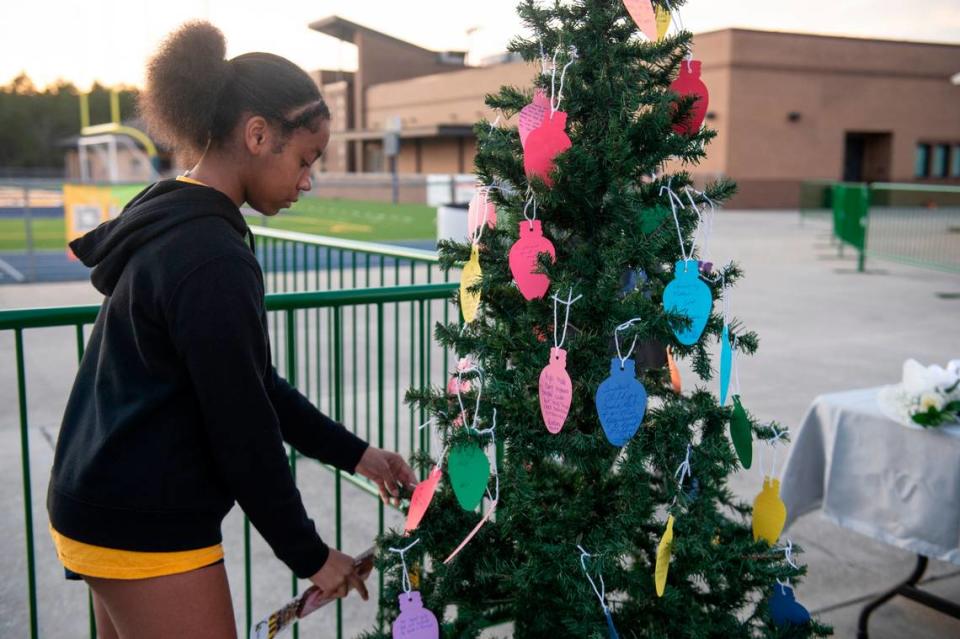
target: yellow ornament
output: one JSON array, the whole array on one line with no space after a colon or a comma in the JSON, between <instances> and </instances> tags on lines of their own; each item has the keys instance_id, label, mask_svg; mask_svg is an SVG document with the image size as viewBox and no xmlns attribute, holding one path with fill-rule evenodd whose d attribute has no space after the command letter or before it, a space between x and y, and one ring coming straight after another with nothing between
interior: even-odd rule
<instances>
[{"instance_id":1,"label":"yellow ornament","mask_svg":"<svg viewBox=\"0 0 960 639\"><path fill-rule=\"evenodd\" d=\"M661 598L665 590L667 576L672 553L673 531L674 518L673 515L669 515L664 533L660 540L657 551L655 570L655 583L657 596Z\"/></svg>"},{"instance_id":2,"label":"yellow ornament","mask_svg":"<svg viewBox=\"0 0 960 639\"><path fill-rule=\"evenodd\" d=\"M419 562L413 564L412 568L409 573L410 584L413 590L419 590L420 584L420 567Z\"/></svg>"},{"instance_id":3,"label":"yellow ornament","mask_svg":"<svg viewBox=\"0 0 960 639\"><path fill-rule=\"evenodd\" d=\"M771 546L776 544L785 524L787 513L786 507L780 497L780 481L765 475L762 490L754 500L752 524L754 540L764 539Z\"/></svg>"},{"instance_id":4,"label":"yellow ornament","mask_svg":"<svg viewBox=\"0 0 960 639\"><path fill-rule=\"evenodd\" d=\"M662 40L668 30L671 23L671 14L669 10L659 5L655 6L655 16L657 32L657 41Z\"/></svg>"},{"instance_id":5,"label":"yellow ornament","mask_svg":"<svg viewBox=\"0 0 960 639\"><path fill-rule=\"evenodd\" d=\"M462 315L465 322L470 323L475 319L480 303L480 292L472 292L468 290L481 282L482 274L479 258L478 246L475 243L472 248L470 259L463 268L461 277L460 288L460 303Z\"/></svg>"}]
</instances>

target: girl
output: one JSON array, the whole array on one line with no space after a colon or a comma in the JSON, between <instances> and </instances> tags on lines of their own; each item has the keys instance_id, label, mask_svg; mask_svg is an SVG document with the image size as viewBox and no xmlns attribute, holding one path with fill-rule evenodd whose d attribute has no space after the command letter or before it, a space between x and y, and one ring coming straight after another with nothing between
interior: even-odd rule
<instances>
[{"instance_id":1,"label":"girl","mask_svg":"<svg viewBox=\"0 0 960 639\"><path fill-rule=\"evenodd\" d=\"M152 133L178 150L201 157L188 177L158 182L137 195L118 217L70 244L74 252L92 270L91 281L106 297L95 324L67 406L59 436L48 495L51 535L67 574L82 577L91 588L101 638L236 637L236 628L222 554L220 523L236 501L279 558L301 578L308 578L328 596L344 597L352 586L367 598L363 581L354 572L352 558L324 544L306 513L288 466L284 440L303 454L377 482L383 499L399 501L399 486L416 484L414 474L401 456L372 447L318 411L271 366L262 274L252 247L253 238L238 208L245 202L265 215L274 215L311 188L310 168L329 143L331 116L315 84L305 72L286 59L266 53L250 53L226 61L223 35L209 23L188 23L169 36L149 64L141 107Z\"/></svg>"}]
</instances>

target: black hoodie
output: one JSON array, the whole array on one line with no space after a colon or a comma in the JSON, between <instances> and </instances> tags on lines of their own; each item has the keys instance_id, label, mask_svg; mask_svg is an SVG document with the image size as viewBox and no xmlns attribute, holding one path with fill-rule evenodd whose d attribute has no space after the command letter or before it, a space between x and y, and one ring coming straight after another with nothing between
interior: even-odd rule
<instances>
[{"instance_id":1,"label":"black hoodie","mask_svg":"<svg viewBox=\"0 0 960 639\"><path fill-rule=\"evenodd\" d=\"M110 548L140 551L176 551L202 548L221 542L220 523L236 500L279 558L303 579L321 568L329 552L306 513L289 468L283 440L304 454L352 473L368 445L321 413L271 366L262 271L244 237L250 232L239 210L227 196L212 188L172 180L155 183L136 196L119 216L70 244L82 263L93 268L91 282L105 295L67 405L59 435L48 496L51 526L70 539Z\"/></svg>"}]
</instances>

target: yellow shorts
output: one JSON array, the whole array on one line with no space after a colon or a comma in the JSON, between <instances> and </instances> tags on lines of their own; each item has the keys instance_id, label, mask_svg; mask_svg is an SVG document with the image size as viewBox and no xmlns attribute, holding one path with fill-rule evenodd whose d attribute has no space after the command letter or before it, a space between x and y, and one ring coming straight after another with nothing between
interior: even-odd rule
<instances>
[{"instance_id":1,"label":"yellow shorts","mask_svg":"<svg viewBox=\"0 0 960 639\"><path fill-rule=\"evenodd\" d=\"M84 543L63 536L50 525L49 529L59 559L66 569L83 576L113 579L141 579L183 573L217 563L223 559L224 555L222 544L193 550L166 552L145 552L114 549Z\"/></svg>"}]
</instances>

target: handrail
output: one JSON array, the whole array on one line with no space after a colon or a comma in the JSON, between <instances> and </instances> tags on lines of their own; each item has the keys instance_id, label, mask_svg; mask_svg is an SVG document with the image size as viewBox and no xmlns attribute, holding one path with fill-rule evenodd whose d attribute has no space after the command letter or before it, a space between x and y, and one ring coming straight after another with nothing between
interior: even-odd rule
<instances>
[{"instance_id":1,"label":"handrail","mask_svg":"<svg viewBox=\"0 0 960 639\"><path fill-rule=\"evenodd\" d=\"M918 184L896 183L887 183L875 182L870 184L870 189L881 189L887 191L910 191L929 192L952 193L960 193L960 186L944 184Z\"/></svg>"},{"instance_id":2,"label":"handrail","mask_svg":"<svg viewBox=\"0 0 960 639\"><path fill-rule=\"evenodd\" d=\"M413 260L430 263L439 263L439 257L435 251L403 247L395 245L344 239L332 237L251 225L251 229L256 236L320 246L327 248Z\"/></svg>"},{"instance_id":3,"label":"handrail","mask_svg":"<svg viewBox=\"0 0 960 639\"><path fill-rule=\"evenodd\" d=\"M280 293L266 295L266 310L271 311L290 310L385 303L443 299L449 296L458 287L458 283L438 283L434 284L406 285L387 288L369 288L306 292ZM94 322L101 305L78 305L76 306L25 308L0 311L0 330L69 326Z\"/></svg>"}]
</instances>

